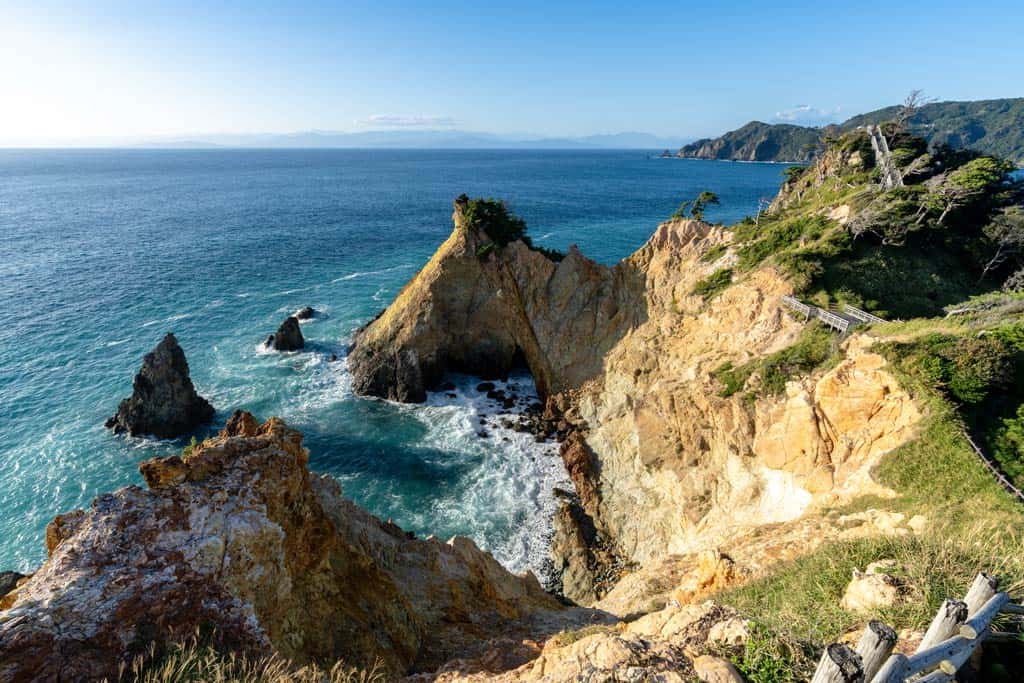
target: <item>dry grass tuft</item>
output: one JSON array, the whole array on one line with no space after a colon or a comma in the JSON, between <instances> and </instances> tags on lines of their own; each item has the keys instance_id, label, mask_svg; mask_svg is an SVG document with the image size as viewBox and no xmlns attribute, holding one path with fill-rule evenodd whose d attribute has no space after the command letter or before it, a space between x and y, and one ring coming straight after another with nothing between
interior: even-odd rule
<instances>
[{"instance_id":1,"label":"dry grass tuft","mask_svg":"<svg viewBox=\"0 0 1024 683\"><path fill-rule=\"evenodd\" d=\"M118 679L120 683L383 683L387 680L379 663L367 670L351 667L340 661L326 670L314 664L300 667L276 655L252 658L232 653L221 653L194 640L176 646L163 657L154 657L152 650L148 656L139 656L128 666L123 666Z\"/></svg>"}]
</instances>

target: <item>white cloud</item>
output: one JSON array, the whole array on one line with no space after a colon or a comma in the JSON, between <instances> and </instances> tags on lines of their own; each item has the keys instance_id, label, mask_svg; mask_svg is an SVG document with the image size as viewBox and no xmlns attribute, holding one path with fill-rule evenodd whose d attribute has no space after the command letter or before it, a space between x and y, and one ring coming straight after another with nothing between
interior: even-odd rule
<instances>
[{"instance_id":1,"label":"white cloud","mask_svg":"<svg viewBox=\"0 0 1024 683\"><path fill-rule=\"evenodd\" d=\"M843 109L839 106L830 109L824 108L818 108L805 104L800 104L786 110L776 112L775 117L778 120L807 125L818 125L837 122Z\"/></svg>"},{"instance_id":2,"label":"white cloud","mask_svg":"<svg viewBox=\"0 0 1024 683\"><path fill-rule=\"evenodd\" d=\"M456 126L455 118L445 116L415 116L393 115L375 115L357 122L359 125L369 127L408 128L421 128L425 127L436 128L448 128Z\"/></svg>"}]
</instances>

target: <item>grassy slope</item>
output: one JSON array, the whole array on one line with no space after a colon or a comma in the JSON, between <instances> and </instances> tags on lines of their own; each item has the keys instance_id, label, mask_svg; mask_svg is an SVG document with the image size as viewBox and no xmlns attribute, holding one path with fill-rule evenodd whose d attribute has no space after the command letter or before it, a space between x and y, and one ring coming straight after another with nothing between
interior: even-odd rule
<instances>
[{"instance_id":1,"label":"grassy slope","mask_svg":"<svg viewBox=\"0 0 1024 683\"><path fill-rule=\"evenodd\" d=\"M808 555L779 566L769 576L720 594L714 599L732 605L764 627L765 636L735 659L749 680L797 680L808 673L820 648L851 630L862 628L869 617L882 619L898 629L926 627L939 603L946 597L961 597L978 571L994 572L1012 592L1024 588L1024 507L1002 489L979 462L963 436L965 415L971 416L943 388L913 369L922 356L897 352L932 334L961 338L977 337L1022 319L1016 305L975 317L945 318L941 307L978 293L981 286L965 270L959 256L942 246L910 243L900 249L852 242L843 227L823 217L835 205L864 206L870 172L826 179L819 187L807 188L797 204L773 216L734 227L739 258L737 276L768 261L790 276L803 298L822 305L843 300L894 316L934 316L873 326L870 331L890 358L892 370L926 413L917 438L885 457L873 474L878 481L896 492L896 498L862 497L832 514L846 514L873 508L926 516L931 525L919 535L831 543ZM851 614L838 606L853 571L880 559L897 559L908 596L904 602L873 615ZM782 658L789 663L785 673L760 672L748 662ZM735 378L737 369L725 368L719 377L726 391L743 389L743 377ZM998 663L988 669L991 680L999 680Z\"/></svg>"}]
</instances>

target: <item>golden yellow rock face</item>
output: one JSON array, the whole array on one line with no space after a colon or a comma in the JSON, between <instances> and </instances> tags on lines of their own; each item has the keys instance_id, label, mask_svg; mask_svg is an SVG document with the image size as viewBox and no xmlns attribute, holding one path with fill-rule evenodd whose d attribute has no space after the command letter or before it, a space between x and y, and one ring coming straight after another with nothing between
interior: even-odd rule
<instances>
[{"instance_id":1,"label":"golden yellow rock face","mask_svg":"<svg viewBox=\"0 0 1024 683\"><path fill-rule=\"evenodd\" d=\"M358 391L414 401L447 368L499 374L521 353L542 394L571 394L578 430L562 449L583 509L623 563L643 566L662 557L722 546L751 528L794 520L819 506L878 489L868 474L878 458L910 438L921 414L887 370L884 359L870 350L870 338L854 336L844 344L844 359L832 370L789 383L783 397L722 397L712 371L729 361L736 366L792 345L805 324L784 312L779 299L793 291L789 283L770 267L738 275L730 286L709 301L693 293L695 285L720 269L735 266L730 230L690 220L669 220L633 255L611 268L594 263L574 249L557 264L515 242L480 259L478 249L490 238L463 225L457 206L454 233L383 315L358 334L350 362ZM566 595L587 605L600 595L572 529L557 534ZM566 525L574 516L562 513L556 523ZM713 247L721 256L705 259Z\"/></svg>"},{"instance_id":2,"label":"golden yellow rock face","mask_svg":"<svg viewBox=\"0 0 1024 683\"><path fill-rule=\"evenodd\" d=\"M821 504L877 489L868 472L880 456L909 439L921 416L913 401L886 370L884 358L870 351L870 339L856 336L845 343L845 359L828 372L790 383L784 397L749 400L738 395L722 398L711 372L726 362L739 365L791 345L804 324L782 311L778 299L792 290L786 281L771 269L761 269L742 278L709 302L691 294L695 283L734 260L728 251L713 264L700 259L710 245L729 243L728 231L694 222L678 221L661 225L648 244L628 259L645 275L646 320L627 333L606 355L602 374L583 386L579 411L589 426L586 440L595 455L600 499L594 522L614 540L625 557L641 565L674 553L689 553L726 543L741 530L795 519Z\"/></svg>"}]
</instances>

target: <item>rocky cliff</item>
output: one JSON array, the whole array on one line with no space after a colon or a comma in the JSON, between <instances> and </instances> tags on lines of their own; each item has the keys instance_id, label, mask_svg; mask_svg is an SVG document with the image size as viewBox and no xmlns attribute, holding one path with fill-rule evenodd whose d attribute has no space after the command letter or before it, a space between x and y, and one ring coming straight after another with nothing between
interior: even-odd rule
<instances>
[{"instance_id":1,"label":"rocky cliff","mask_svg":"<svg viewBox=\"0 0 1024 683\"><path fill-rule=\"evenodd\" d=\"M628 260L611 269L593 262L574 248L558 262L516 240L499 248L486 229L467 220L465 203L456 203L453 231L422 270L403 288L393 303L374 321L356 334L348 360L357 392L403 401L423 401L426 390L438 384L445 371L461 371L489 379L505 375L517 363L529 367L542 397L576 386L600 372L604 353L643 318L643 275Z\"/></svg>"},{"instance_id":2,"label":"rocky cliff","mask_svg":"<svg viewBox=\"0 0 1024 683\"><path fill-rule=\"evenodd\" d=\"M686 158L749 161L773 161L806 162L813 158L821 146L820 139L826 132L819 129L787 124L768 124L756 121L752 121L738 129L716 138L701 139L682 147L677 153L677 157Z\"/></svg>"},{"instance_id":3,"label":"rocky cliff","mask_svg":"<svg viewBox=\"0 0 1024 683\"><path fill-rule=\"evenodd\" d=\"M552 410L576 426L561 451L580 498L557 515L556 558L566 596L589 605L608 588L608 564L642 566L668 554L691 553L728 542L758 527L793 520L819 507L878 489L868 474L880 456L910 438L921 413L865 339L853 338L837 351L836 366L789 382L783 395L752 392L724 397L713 372L727 363L737 366L791 346L805 327L780 307L780 297L793 291L787 279L766 266L739 277L712 299L694 293L702 280L735 264L729 230L694 221L674 220L661 225L643 248L612 268L596 264L574 250L560 263L553 263L516 242L482 260L476 251L489 237L465 228L456 210L454 232L390 308L358 335L350 362L359 390L399 399L417 398L447 370L501 372L520 352Z\"/></svg>"},{"instance_id":4,"label":"rocky cliff","mask_svg":"<svg viewBox=\"0 0 1024 683\"><path fill-rule=\"evenodd\" d=\"M368 666L378 659L392 676L416 670L433 670L456 654L471 657L491 634L550 634L591 615L568 611L542 590L533 575L513 576L466 538L420 540L346 501L334 479L310 473L301 435L274 418L260 425L250 414L236 413L220 435L201 444L187 456L149 460L139 467L149 488L128 487L96 499L91 508L57 516L46 531L49 559L0 602L0 681L80 681L116 676L119 663L203 632L221 649L263 654L273 651L297 662L343 660Z\"/></svg>"}]
</instances>

